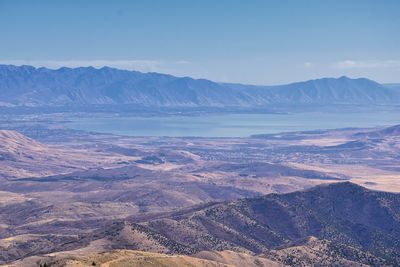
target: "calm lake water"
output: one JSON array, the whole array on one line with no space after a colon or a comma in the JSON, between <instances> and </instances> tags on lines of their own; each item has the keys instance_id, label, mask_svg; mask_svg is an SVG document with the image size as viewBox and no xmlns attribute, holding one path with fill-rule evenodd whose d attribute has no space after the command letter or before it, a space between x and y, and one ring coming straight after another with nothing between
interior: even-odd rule
<instances>
[{"instance_id":1,"label":"calm lake water","mask_svg":"<svg viewBox=\"0 0 400 267\"><path fill-rule=\"evenodd\" d=\"M351 127L361 127L390 126L396 124L400 124L400 113L392 111L374 111L376 112L340 113L327 113L309 112L290 114L205 114L197 116L173 116L151 117L115 117L80 118L67 123L67 127L74 129L123 135L136 136L159 136L214 137L245 137L256 134L273 133L296 131L340 128Z\"/></svg>"}]
</instances>

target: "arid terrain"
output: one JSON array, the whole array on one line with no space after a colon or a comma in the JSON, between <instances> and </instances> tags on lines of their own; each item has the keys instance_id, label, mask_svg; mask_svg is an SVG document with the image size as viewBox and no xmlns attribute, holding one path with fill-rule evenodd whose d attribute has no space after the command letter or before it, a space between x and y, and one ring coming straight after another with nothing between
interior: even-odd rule
<instances>
[{"instance_id":1,"label":"arid terrain","mask_svg":"<svg viewBox=\"0 0 400 267\"><path fill-rule=\"evenodd\" d=\"M109 266L278 266L307 266L311 265L332 266L397 266L400 259L399 243L400 237L399 210L400 198L399 194L369 190L348 182L317 186L305 191L283 194L272 194L260 197L228 202L212 203L188 208L178 211L116 220L96 230L77 236L54 236L46 240L46 248L51 247L50 251L42 247L41 251L29 252L24 258L13 263L12 266L36 266L45 263L49 266L88 266L92 265ZM39 250L44 236L36 239L26 235L20 242L29 243L28 250L34 245ZM2 245L10 249L17 240L13 238L5 238ZM14 252L21 251L27 246L14 247Z\"/></svg>"},{"instance_id":2,"label":"arid terrain","mask_svg":"<svg viewBox=\"0 0 400 267\"><path fill-rule=\"evenodd\" d=\"M399 211L400 173L400 125L387 128L347 129L254 136L250 138L207 138L131 137L75 131L59 128L33 131L29 128L0 131L0 263L12 263L16 266L36 266L45 262L54 266L85 266L93 261L108 266L141 266L141 260L152 262L149 266L167 265L210 266L242 265L241 261L247 261L249 266L309 265L317 262L338 263L349 266L370 265L396 265L399 261L398 241L400 237ZM337 184L330 186L312 188L319 184ZM368 238L373 236L378 244L373 245Z\"/></svg>"},{"instance_id":3,"label":"arid terrain","mask_svg":"<svg viewBox=\"0 0 400 267\"><path fill-rule=\"evenodd\" d=\"M400 0L372 1L265 0L261 1L204 0L198 1L167 0L105 1L40 0L0 0L0 267L351 267L400 267Z\"/></svg>"}]
</instances>

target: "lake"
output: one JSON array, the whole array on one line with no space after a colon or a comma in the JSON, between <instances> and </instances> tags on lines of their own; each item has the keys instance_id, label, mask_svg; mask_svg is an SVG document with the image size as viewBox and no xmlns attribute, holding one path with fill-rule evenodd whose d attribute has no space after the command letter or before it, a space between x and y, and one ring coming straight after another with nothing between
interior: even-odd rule
<instances>
[{"instance_id":1,"label":"lake","mask_svg":"<svg viewBox=\"0 0 400 267\"><path fill-rule=\"evenodd\" d=\"M400 124L400 114L395 111L372 111L370 112L340 113L328 112L307 112L288 114L206 114L195 116L170 116L140 117L136 116L126 117L106 117L84 118L75 119L65 125L72 129L132 136L209 137L246 137L256 134L264 134L297 131L357 127L390 126L396 124Z\"/></svg>"}]
</instances>

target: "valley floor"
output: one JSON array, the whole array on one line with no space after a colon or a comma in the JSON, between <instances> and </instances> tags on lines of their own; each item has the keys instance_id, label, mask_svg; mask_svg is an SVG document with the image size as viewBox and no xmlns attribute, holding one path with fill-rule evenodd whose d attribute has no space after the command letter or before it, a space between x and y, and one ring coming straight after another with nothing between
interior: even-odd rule
<instances>
[{"instance_id":1,"label":"valley floor","mask_svg":"<svg viewBox=\"0 0 400 267\"><path fill-rule=\"evenodd\" d=\"M311 188L317 185L349 181L370 189L389 192L400 192L400 127L361 129L344 129L254 136L250 138L201 138L129 137L68 130L57 126L32 128L21 124L15 131L0 131L0 263L9 263L32 256L79 249L107 240L103 251L126 248L142 250L144 246L134 243L141 239L149 251L171 254L187 254L192 256L165 256L168 262L190 262L189 266L203 266L198 262L213 261L205 257L192 259L193 254L211 248L200 246L194 250L181 242L171 245L158 226L152 225L152 242L148 237L150 232L138 229L132 236L125 237L126 247L115 247L109 239L110 233L104 235L108 237L102 241L93 237L94 233L116 221L127 221L144 226L154 220L164 220L164 227L176 227L173 217L206 209L216 203L248 198L255 198L272 193L283 194ZM258 249L249 245L236 247L230 243L221 243L212 250L234 250L238 253L253 255L273 247L268 245ZM250 259L262 262L268 258L281 264L285 262L278 252L269 252L260 259ZM205 266L221 266L237 262L214 261ZM114 266L105 260L103 255L92 256L107 266ZM332 246L320 235L318 247ZM136 255L145 252L117 251L112 256L132 253ZM89 258L60 259L56 260L86 262ZM211 240L216 235L210 233ZM183 228L190 232L194 229ZM153 257L146 254L144 258Z\"/></svg>"}]
</instances>

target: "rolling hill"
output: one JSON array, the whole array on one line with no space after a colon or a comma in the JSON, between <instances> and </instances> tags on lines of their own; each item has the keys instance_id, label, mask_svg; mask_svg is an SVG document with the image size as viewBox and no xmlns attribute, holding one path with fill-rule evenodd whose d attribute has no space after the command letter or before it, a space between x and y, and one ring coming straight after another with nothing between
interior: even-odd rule
<instances>
[{"instance_id":1,"label":"rolling hill","mask_svg":"<svg viewBox=\"0 0 400 267\"><path fill-rule=\"evenodd\" d=\"M351 183L345 182L318 186L308 190L281 195L273 194L262 197L215 204L205 208L183 213L172 214L166 218L155 219L145 222L146 227L183 245L187 245L196 250L241 250L259 253L285 247L291 247L310 237L314 237L320 240L325 240L333 247L340 244L349 249L360 250L370 255L376 260L380 260L390 264L398 264L400 260L399 242L400 238L400 195L369 190ZM351 253L344 258L357 261ZM320 246L327 248L327 243Z\"/></svg>"},{"instance_id":2,"label":"rolling hill","mask_svg":"<svg viewBox=\"0 0 400 267\"><path fill-rule=\"evenodd\" d=\"M14 131L0 131L0 166L5 176L0 188L0 263L6 263L32 256L65 252L71 255L82 249L99 257L104 253L122 249L137 250L170 255L175 254L201 255L210 260L220 257L219 252L228 250L267 258L280 263L295 266L320 264L326 267L338 262L342 266L386 265L395 266L399 264L400 216L399 194L374 191L349 183L339 183L343 179L374 189L398 192L398 125L386 128L352 129L298 133L300 138L294 133L271 139L265 138L217 140L213 139L149 139L94 135L93 147L86 138L84 144L71 146L70 140L63 143L41 143ZM330 168L316 168L308 161L310 157L319 162L328 162ZM334 183L329 185L310 187L320 183ZM311 188L305 191L289 193L303 188ZM283 194L268 194L276 191Z\"/></svg>"},{"instance_id":3,"label":"rolling hill","mask_svg":"<svg viewBox=\"0 0 400 267\"><path fill-rule=\"evenodd\" d=\"M67 266L81 267L88 266L100 266L119 267L123 266L130 267L149 267L172 266L195 267L231 267L235 266L262 267L278 267L283 265L272 261L264 257L259 257L243 253L236 253L231 251L213 252L203 252L193 256L181 255L171 255L131 250L112 250L112 251L101 253L81 253L77 255L70 253L58 253L50 255L46 255L39 257L30 257L11 265L13 267L28 267L42 264L42 266L46 263L47 265L56 267Z\"/></svg>"},{"instance_id":4,"label":"rolling hill","mask_svg":"<svg viewBox=\"0 0 400 267\"><path fill-rule=\"evenodd\" d=\"M190 255L209 260L213 260L223 257L210 251L232 251L260 256L284 265L297 266L307 266L316 264L320 266L331 266L337 264L344 266L397 266L400 262L400 194L368 190L360 186L347 182L316 186L307 190L284 194L272 194L261 197L244 199L228 202L211 203L177 211L130 218L129 220L116 221L90 233L61 242L57 240L50 240L46 248L35 251L50 252L49 246L54 246L54 251L64 251L69 255L79 254L78 251L87 251L98 253L115 250L128 249L158 253ZM36 255L32 251L29 255Z\"/></svg>"},{"instance_id":5,"label":"rolling hill","mask_svg":"<svg viewBox=\"0 0 400 267\"><path fill-rule=\"evenodd\" d=\"M100 166L104 167L114 165L122 160L130 159L129 157L117 154L110 154L90 152L80 149L72 149L60 146L53 146L38 142L16 131L10 130L0 130L0 180L6 179L9 180L25 177L39 177L58 174L67 173L79 170L83 170Z\"/></svg>"},{"instance_id":6,"label":"rolling hill","mask_svg":"<svg viewBox=\"0 0 400 267\"><path fill-rule=\"evenodd\" d=\"M189 77L175 77L171 75L122 70L106 67L99 69L91 67L69 68L64 67L56 70L26 66L0 65L0 106L6 107L15 106L25 106L29 107L111 105L130 105L142 107L263 107L271 105L312 104L322 105L329 104L361 104L365 105L386 104L396 104L399 99L400 92L364 78L356 79L351 79L347 77L333 78L326 78L277 86L259 86L232 84L224 84L202 79L193 79Z\"/></svg>"}]
</instances>

